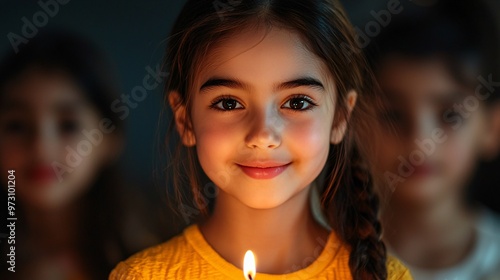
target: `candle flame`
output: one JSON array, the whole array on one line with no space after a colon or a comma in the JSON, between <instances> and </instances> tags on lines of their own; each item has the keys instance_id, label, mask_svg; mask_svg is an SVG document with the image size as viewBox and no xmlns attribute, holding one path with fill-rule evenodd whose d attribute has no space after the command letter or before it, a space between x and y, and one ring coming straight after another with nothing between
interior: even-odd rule
<instances>
[{"instance_id":1,"label":"candle flame","mask_svg":"<svg viewBox=\"0 0 500 280\"><path fill-rule=\"evenodd\" d=\"M248 250L245 255L244 258L244 262L243 269L244 275L246 280L253 280L255 279L256 269L255 258L253 252L250 250Z\"/></svg>"}]
</instances>

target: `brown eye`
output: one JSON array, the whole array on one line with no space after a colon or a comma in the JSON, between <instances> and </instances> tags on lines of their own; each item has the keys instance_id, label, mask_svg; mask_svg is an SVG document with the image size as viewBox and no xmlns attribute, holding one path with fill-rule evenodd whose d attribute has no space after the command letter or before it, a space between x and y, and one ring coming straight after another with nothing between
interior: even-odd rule
<instances>
[{"instance_id":1,"label":"brown eye","mask_svg":"<svg viewBox=\"0 0 500 280\"><path fill-rule=\"evenodd\" d=\"M218 110L225 111L229 111L237 109L242 109L243 107L238 101L232 98L224 97L223 98L217 99L214 101L210 107Z\"/></svg>"},{"instance_id":2,"label":"brown eye","mask_svg":"<svg viewBox=\"0 0 500 280\"><path fill-rule=\"evenodd\" d=\"M230 110L235 109L237 105L237 101L235 100L223 100L222 102L221 100L222 106L225 110Z\"/></svg>"},{"instance_id":3,"label":"brown eye","mask_svg":"<svg viewBox=\"0 0 500 280\"><path fill-rule=\"evenodd\" d=\"M59 126L59 130L61 134L68 135L72 135L78 133L80 130L81 125L80 124L77 120L64 120L60 122Z\"/></svg>"},{"instance_id":4,"label":"brown eye","mask_svg":"<svg viewBox=\"0 0 500 280\"><path fill-rule=\"evenodd\" d=\"M290 101L290 108L299 110L303 108L307 101L297 98L295 98Z\"/></svg>"},{"instance_id":5,"label":"brown eye","mask_svg":"<svg viewBox=\"0 0 500 280\"><path fill-rule=\"evenodd\" d=\"M10 120L5 123L3 127L3 130L6 134L11 135L19 135L27 133L29 130L29 125L21 120Z\"/></svg>"},{"instance_id":6,"label":"brown eye","mask_svg":"<svg viewBox=\"0 0 500 280\"><path fill-rule=\"evenodd\" d=\"M317 105L309 98L305 96L297 96L289 99L282 107L285 108L298 111L302 111L312 109L312 108Z\"/></svg>"}]
</instances>

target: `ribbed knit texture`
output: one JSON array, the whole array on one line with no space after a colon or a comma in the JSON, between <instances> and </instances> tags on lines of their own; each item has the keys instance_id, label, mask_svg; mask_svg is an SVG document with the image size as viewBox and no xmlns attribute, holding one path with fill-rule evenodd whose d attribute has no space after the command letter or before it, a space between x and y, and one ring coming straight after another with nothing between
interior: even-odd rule
<instances>
[{"instance_id":1,"label":"ribbed knit texture","mask_svg":"<svg viewBox=\"0 0 500 280\"><path fill-rule=\"evenodd\" d=\"M190 225L181 235L177 236L166 242L147 249L134 255L128 259L119 263L109 276L109 280L132 280L167 279L244 279L242 270L222 258L205 240L197 225ZM349 251L347 247L341 243L334 233L330 233L328 240L323 250L316 260L307 267L291 273L278 275L257 273L255 280L293 279L353 279L348 265ZM409 271L396 259L389 256L387 263L389 280L412 280Z\"/></svg>"}]
</instances>

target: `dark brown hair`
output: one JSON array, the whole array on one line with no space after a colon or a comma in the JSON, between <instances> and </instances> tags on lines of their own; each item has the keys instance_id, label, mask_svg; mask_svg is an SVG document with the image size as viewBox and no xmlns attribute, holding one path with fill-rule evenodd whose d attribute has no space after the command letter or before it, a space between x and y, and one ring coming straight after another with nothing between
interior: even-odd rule
<instances>
[{"instance_id":1,"label":"dark brown hair","mask_svg":"<svg viewBox=\"0 0 500 280\"><path fill-rule=\"evenodd\" d=\"M356 42L354 32L341 5L336 0L289 0L197 1L191 0L186 3L177 20L171 33L166 53L165 68L170 74L165 91L165 100L168 105L168 94L173 91L179 92L181 102L186 108L186 118L190 117L191 96L194 91L193 86L204 58L213 45L239 32L246 27L263 26L267 28L280 27L299 34L310 51L322 59L336 83L337 99L334 123L338 124L343 119L348 120L348 126L344 140L339 145L331 145L328 159L323 172L325 178L320 184L322 191L322 206L331 226L351 250L349 264L354 279L385 279L387 275L385 246L380 239L381 227L377 217L378 209L378 199L374 192L374 184L367 159L370 145L361 143L374 127L372 120L376 119L368 100L376 100L374 79ZM206 176L200 171L195 148L186 148L179 142L167 170L171 176L175 198L182 201L185 183L189 183L195 203L203 213L206 208L206 202L202 196L202 180L198 175ZM347 93L354 89L358 94L357 105L349 117L347 106ZM170 131L174 131L174 121L170 126ZM167 148L172 139L167 138Z\"/></svg>"},{"instance_id":2,"label":"dark brown hair","mask_svg":"<svg viewBox=\"0 0 500 280\"><path fill-rule=\"evenodd\" d=\"M500 42L499 33L494 16L485 1L449 0L441 0L431 7L422 7L414 6L403 13L392 17L391 24L384 28L368 47L366 53L374 71L378 72L387 58L396 55L406 59L423 60L433 60L442 62L448 72L457 84L476 89L478 76L487 77L492 74L495 78L499 71L498 67ZM484 101L487 106L498 100L499 95L495 94Z\"/></svg>"}]
</instances>

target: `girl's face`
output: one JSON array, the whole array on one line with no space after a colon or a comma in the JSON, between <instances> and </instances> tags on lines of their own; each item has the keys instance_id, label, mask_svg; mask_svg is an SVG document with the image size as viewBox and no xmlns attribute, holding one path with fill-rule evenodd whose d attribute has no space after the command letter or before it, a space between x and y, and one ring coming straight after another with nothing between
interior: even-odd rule
<instances>
[{"instance_id":1,"label":"girl's face","mask_svg":"<svg viewBox=\"0 0 500 280\"><path fill-rule=\"evenodd\" d=\"M208 56L193 93L191 116L193 134L183 135L184 144L195 144L202 168L209 178L224 192L250 207L263 209L277 207L308 187L319 174L326 161L331 141L336 142L343 134L342 129L332 129L335 105L335 89L331 78L321 60L307 49L298 35L281 29L273 28L267 35L263 30L242 32L213 49Z\"/></svg>"},{"instance_id":2,"label":"girl's face","mask_svg":"<svg viewBox=\"0 0 500 280\"><path fill-rule=\"evenodd\" d=\"M81 162L74 167L69 166L68 159L75 161L75 154L68 156L69 149L76 150L78 144L86 139L82 132L83 128L89 131L99 127L99 114L84 98L83 94L66 75L58 73L48 73L32 69L5 87L1 102L0 117L0 170L3 175L2 184L7 185L7 170L15 170L16 180L16 197L26 205L38 208L54 208L70 202L87 188L95 178L97 170L102 164L108 140L104 139L99 145L93 146L91 152L85 156L81 156ZM55 162L68 167L73 171L64 173L60 182L52 165Z\"/></svg>"},{"instance_id":3,"label":"girl's face","mask_svg":"<svg viewBox=\"0 0 500 280\"><path fill-rule=\"evenodd\" d=\"M390 172L401 177L405 181L396 186L394 197L405 205L409 203L425 204L441 202L451 197L460 198L462 189L470 176L481 152L482 140L487 134L483 105L471 89L461 86L452 77L441 61L437 59L420 61L400 58L393 58L386 61L378 76L381 87L391 100L388 117L393 120L398 130L397 136L391 133L385 133L382 142L384 147L380 153L380 163L377 167L381 173ZM413 170L410 176L407 167L401 168L403 162L402 157ZM472 106L475 98L478 107ZM420 160L422 154L426 155Z\"/></svg>"}]
</instances>

